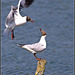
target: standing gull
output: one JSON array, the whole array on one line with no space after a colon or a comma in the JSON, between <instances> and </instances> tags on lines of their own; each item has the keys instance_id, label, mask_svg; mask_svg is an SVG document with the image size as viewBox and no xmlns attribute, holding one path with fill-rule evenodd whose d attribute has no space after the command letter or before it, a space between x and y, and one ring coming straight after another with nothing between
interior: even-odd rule
<instances>
[{"instance_id":1,"label":"standing gull","mask_svg":"<svg viewBox=\"0 0 75 75\"><path fill-rule=\"evenodd\" d=\"M46 32L44 31L40 28L40 30L42 33L42 35L39 42L37 43L25 45L26 44L17 44L18 46L27 50L32 53L33 53L37 60L43 60L41 58L37 58L36 55L36 53L38 53L42 51L46 48L46 39L45 41L46 36Z\"/></svg>"},{"instance_id":2,"label":"standing gull","mask_svg":"<svg viewBox=\"0 0 75 75\"><path fill-rule=\"evenodd\" d=\"M10 29L11 31L11 37L13 41L14 37L14 29L17 25L18 26L22 25L29 21L31 21L33 24L33 22L30 17L26 16L23 17L21 16L19 11L21 11L19 10L25 7L26 7L26 8L30 6L31 3L32 5L33 0L19 0L18 5L19 6L14 7L16 6L11 6L11 9L7 17L6 18L5 24L6 28L4 31L4 35L8 36Z\"/></svg>"}]
</instances>

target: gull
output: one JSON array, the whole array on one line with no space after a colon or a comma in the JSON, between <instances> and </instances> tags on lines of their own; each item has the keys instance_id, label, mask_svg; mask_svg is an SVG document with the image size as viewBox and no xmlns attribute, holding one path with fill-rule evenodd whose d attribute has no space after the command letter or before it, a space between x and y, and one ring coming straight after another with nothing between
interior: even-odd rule
<instances>
[{"instance_id":1,"label":"gull","mask_svg":"<svg viewBox=\"0 0 75 75\"><path fill-rule=\"evenodd\" d=\"M27 50L31 53L33 53L36 58L38 61L43 59L39 58L37 58L36 55L36 53L42 52L46 47L46 39L45 41L46 36L46 32L44 31L40 28L40 30L42 33L42 35L39 42L38 43L30 44L25 45L27 44L17 44L18 46Z\"/></svg>"},{"instance_id":2,"label":"gull","mask_svg":"<svg viewBox=\"0 0 75 75\"><path fill-rule=\"evenodd\" d=\"M33 0L19 0L18 5L16 6L11 6L11 9L7 17L6 16L5 27L6 27L4 31L4 35L8 36L10 29L11 31L11 37L13 41L14 37L14 30L16 26L19 26L24 24L29 21L33 23L34 21L33 22L29 16L23 16L25 17L21 16L20 12L20 8L21 9L25 7L27 8L28 7L32 4Z\"/></svg>"}]
</instances>

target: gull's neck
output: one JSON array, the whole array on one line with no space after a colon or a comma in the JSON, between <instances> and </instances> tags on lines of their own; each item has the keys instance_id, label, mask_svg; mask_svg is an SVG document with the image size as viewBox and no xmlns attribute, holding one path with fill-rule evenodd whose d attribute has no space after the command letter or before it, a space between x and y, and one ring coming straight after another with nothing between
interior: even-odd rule
<instances>
[{"instance_id":1,"label":"gull's neck","mask_svg":"<svg viewBox=\"0 0 75 75\"><path fill-rule=\"evenodd\" d=\"M45 41L46 35L42 36L41 37L39 43L46 44L46 39Z\"/></svg>"}]
</instances>

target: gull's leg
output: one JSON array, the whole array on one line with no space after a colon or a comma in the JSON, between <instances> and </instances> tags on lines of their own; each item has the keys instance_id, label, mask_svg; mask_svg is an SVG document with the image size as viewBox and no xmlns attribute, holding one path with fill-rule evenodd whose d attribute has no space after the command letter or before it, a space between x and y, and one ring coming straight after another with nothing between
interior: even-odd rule
<instances>
[{"instance_id":1,"label":"gull's leg","mask_svg":"<svg viewBox=\"0 0 75 75\"><path fill-rule=\"evenodd\" d=\"M12 41L15 37L14 36L14 30L11 30L11 35Z\"/></svg>"},{"instance_id":2,"label":"gull's leg","mask_svg":"<svg viewBox=\"0 0 75 75\"><path fill-rule=\"evenodd\" d=\"M37 58L36 55L36 53L34 53L34 55L38 61L43 59L40 58Z\"/></svg>"}]
</instances>

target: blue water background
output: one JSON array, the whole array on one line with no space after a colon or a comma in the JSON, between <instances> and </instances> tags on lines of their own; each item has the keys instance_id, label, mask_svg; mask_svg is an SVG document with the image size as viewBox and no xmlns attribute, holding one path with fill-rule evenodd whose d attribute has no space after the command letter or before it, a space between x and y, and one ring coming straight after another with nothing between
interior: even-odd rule
<instances>
[{"instance_id":1,"label":"blue water background","mask_svg":"<svg viewBox=\"0 0 75 75\"><path fill-rule=\"evenodd\" d=\"M45 70L44 75L73 75L74 61L73 62L74 57L73 40L74 27L73 23L74 19L73 20L74 15L73 10L74 10L73 5L74 5L73 0L35 0L33 4L28 8L24 8L21 12L21 15L24 16L26 15L31 17L34 21L34 23L29 22L21 26L15 28L15 38L12 42L11 38L10 33L8 39L7 39L3 36L3 32L5 28L5 23L6 17L8 14L10 10L11 5L17 5L18 1L19 0L1 0L1 75L35 75L36 68L37 66L37 61L34 56L34 55L29 52L28 51L21 48L17 46L14 42L21 43L30 44L38 42L41 36L41 32L40 32L39 28L43 29L47 34L46 41L47 39L47 48L42 52L37 54L37 57L47 60L46 66Z\"/></svg>"}]
</instances>

